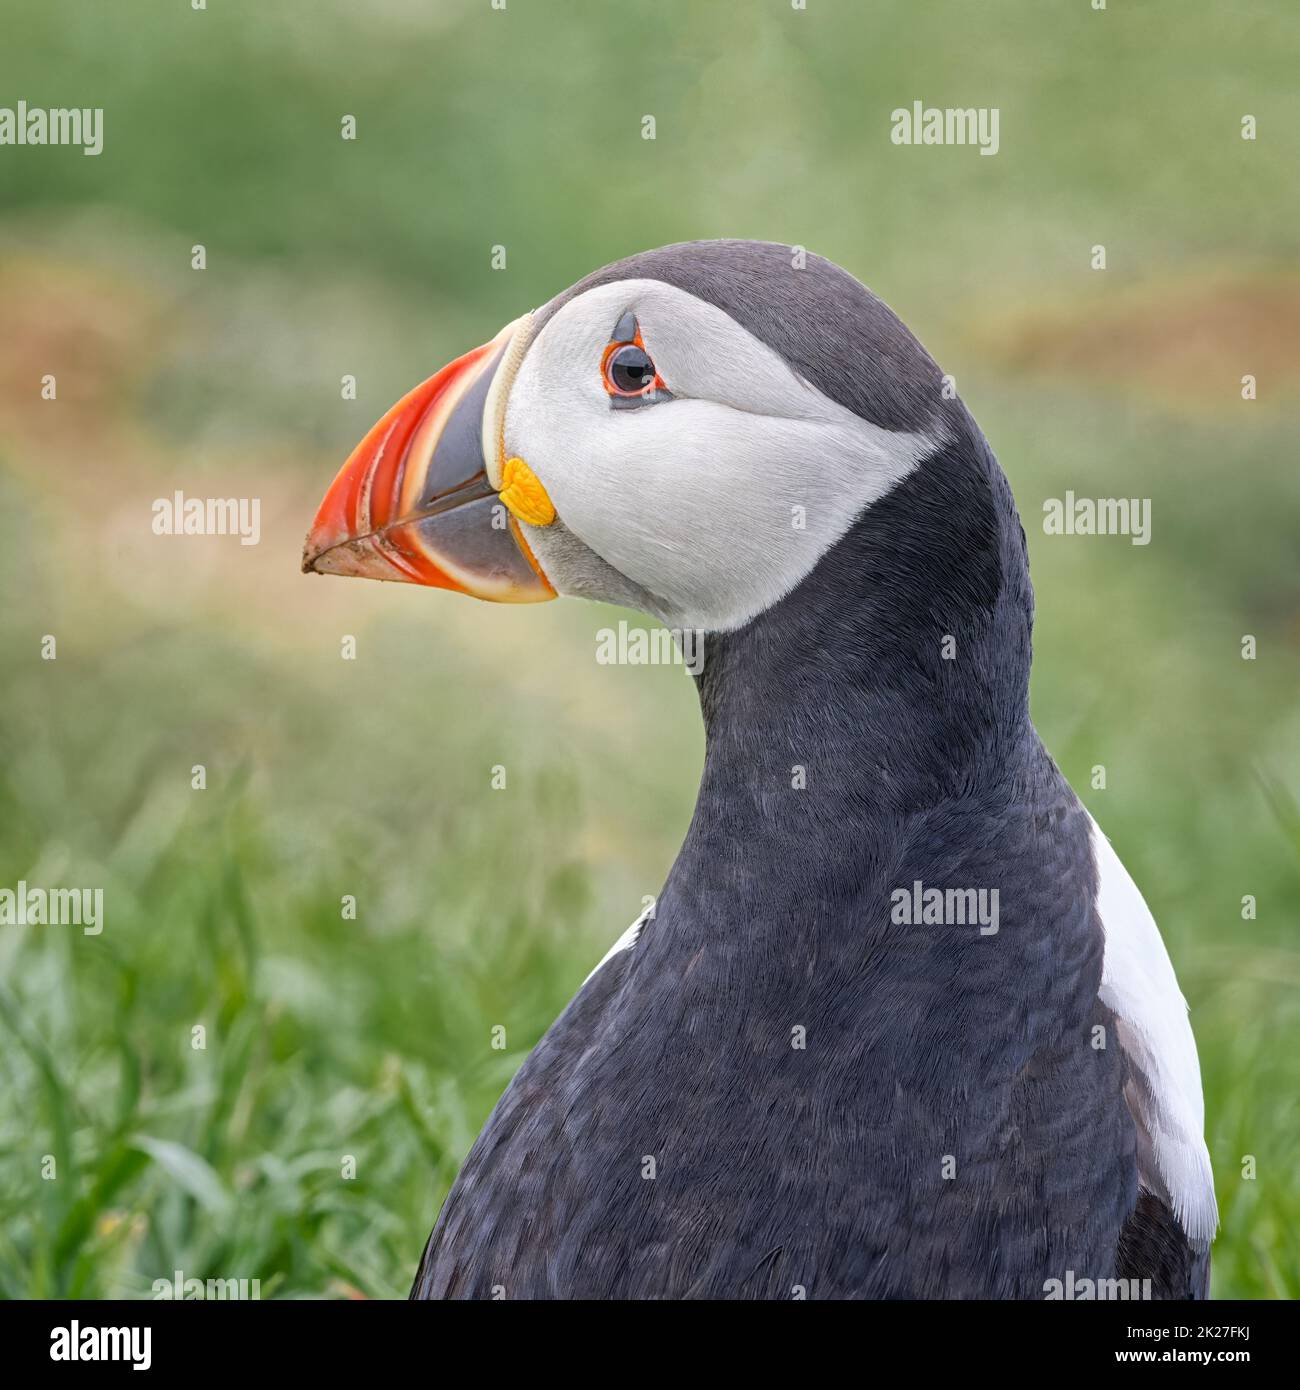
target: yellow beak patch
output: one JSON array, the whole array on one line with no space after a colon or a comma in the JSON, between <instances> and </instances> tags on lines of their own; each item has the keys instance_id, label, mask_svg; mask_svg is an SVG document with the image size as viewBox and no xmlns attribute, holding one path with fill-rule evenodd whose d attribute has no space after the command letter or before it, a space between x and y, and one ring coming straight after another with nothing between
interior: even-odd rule
<instances>
[{"instance_id":1,"label":"yellow beak patch","mask_svg":"<svg viewBox=\"0 0 1300 1390\"><path fill-rule=\"evenodd\" d=\"M502 472L502 484L499 494L500 499L517 519L533 526L547 527L556 520L556 510L540 480L520 457L511 457L505 461Z\"/></svg>"}]
</instances>

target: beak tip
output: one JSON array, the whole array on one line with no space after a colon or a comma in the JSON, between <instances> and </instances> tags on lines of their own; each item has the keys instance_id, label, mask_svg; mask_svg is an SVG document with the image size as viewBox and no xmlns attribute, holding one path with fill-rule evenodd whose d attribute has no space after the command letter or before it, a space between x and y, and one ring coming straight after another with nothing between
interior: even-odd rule
<instances>
[{"instance_id":1,"label":"beak tip","mask_svg":"<svg viewBox=\"0 0 1300 1390\"><path fill-rule=\"evenodd\" d=\"M304 542L301 560L301 572L305 574L321 573L320 562L330 550L330 542L323 542L314 528L307 536Z\"/></svg>"},{"instance_id":2,"label":"beak tip","mask_svg":"<svg viewBox=\"0 0 1300 1390\"><path fill-rule=\"evenodd\" d=\"M302 557L302 572L306 574L332 575L388 581L415 582L404 570L369 537L351 538L340 540L333 537L317 538L309 537Z\"/></svg>"}]
</instances>

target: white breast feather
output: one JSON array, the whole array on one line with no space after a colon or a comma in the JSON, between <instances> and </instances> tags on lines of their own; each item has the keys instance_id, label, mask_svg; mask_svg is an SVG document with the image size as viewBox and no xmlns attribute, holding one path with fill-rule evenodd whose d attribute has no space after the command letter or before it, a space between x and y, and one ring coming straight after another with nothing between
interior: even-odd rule
<instances>
[{"instance_id":1,"label":"white breast feather","mask_svg":"<svg viewBox=\"0 0 1300 1390\"><path fill-rule=\"evenodd\" d=\"M584 985L614 956L622 951L629 950L634 947L645 924L653 912L652 904L631 924L606 953L584 980Z\"/></svg>"},{"instance_id":2,"label":"white breast feather","mask_svg":"<svg viewBox=\"0 0 1300 1390\"><path fill-rule=\"evenodd\" d=\"M1204 1110L1198 1059L1187 1008L1158 928L1141 894L1099 826L1092 821L1092 842L1099 880L1097 906L1106 939L1100 1000L1117 1015L1119 1041L1135 1072L1125 1091L1138 1131L1139 1178L1142 1186L1166 1200L1189 1238L1203 1247L1212 1239L1218 1220L1209 1155L1203 1138Z\"/></svg>"}]
</instances>

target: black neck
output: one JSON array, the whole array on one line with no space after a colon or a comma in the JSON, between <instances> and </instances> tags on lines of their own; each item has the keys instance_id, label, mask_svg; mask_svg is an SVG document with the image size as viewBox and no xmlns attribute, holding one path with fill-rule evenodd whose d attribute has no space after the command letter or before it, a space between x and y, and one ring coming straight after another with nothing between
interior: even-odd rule
<instances>
[{"instance_id":1,"label":"black neck","mask_svg":"<svg viewBox=\"0 0 1300 1390\"><path fill-rule=\"evenodd\" d=\"M1032 603L1023 536L1008 485L981 435L972 430L934 456L859 519L794 592L737 632L708 636L698 685L708 738L701 802L717 808L725 798L760 799L762 815L805 820L815 804L845 822L914 810L969 790L1011 766L1029 731L1027 696L1031 651ZM790 786L806 768L806 792Z\"/></svg>"}]
</instances>

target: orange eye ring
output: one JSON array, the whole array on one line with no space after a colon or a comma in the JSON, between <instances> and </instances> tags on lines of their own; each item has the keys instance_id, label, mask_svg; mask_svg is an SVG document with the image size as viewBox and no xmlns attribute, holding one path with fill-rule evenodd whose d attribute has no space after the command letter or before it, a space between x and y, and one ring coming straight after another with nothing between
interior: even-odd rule
<instances>
[{"instance_id":1,"label":"orange eye ring","mask_svg":"<svg viewBox=\"0 0 1300 1390\"><path fill-rule=\"evenodd\" d=\"M610 342L604 350L601 361L600 374L603 387L610 396L620 399L629 400L650 396L657 391L665 391L666 387L645 347L638 327L632 340ZM654 373L650 380L643 380L642 386L632 389L616 380L614 360L618 354L624 353L629 349L634 349Z\"/></svg>"}]
</instances>

